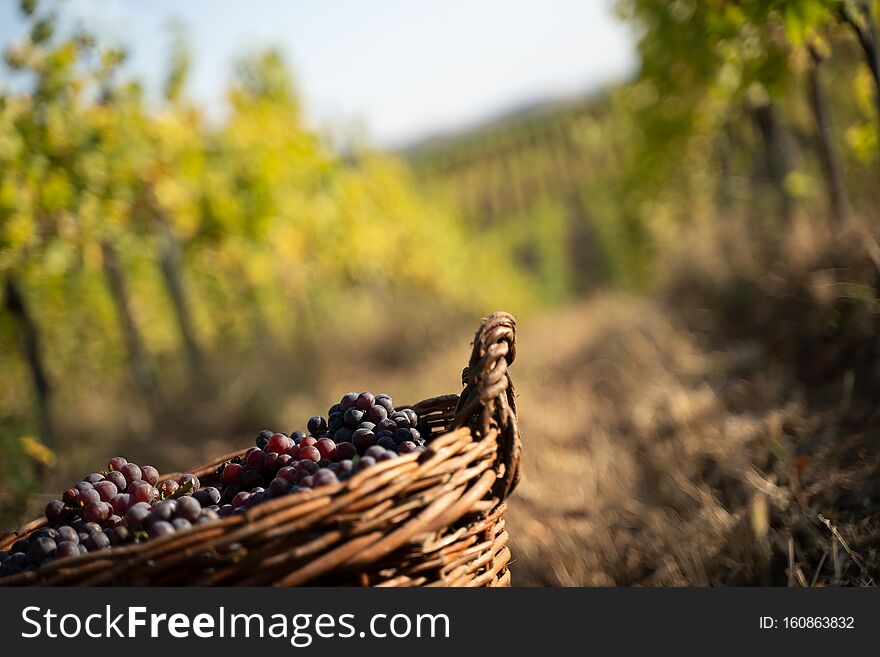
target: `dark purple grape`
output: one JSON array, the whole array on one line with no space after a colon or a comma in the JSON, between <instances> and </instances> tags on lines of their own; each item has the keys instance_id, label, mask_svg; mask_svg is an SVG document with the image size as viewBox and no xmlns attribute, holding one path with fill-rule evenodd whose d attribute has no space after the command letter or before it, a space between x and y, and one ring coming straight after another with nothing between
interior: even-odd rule
<instances>
[{"instance_id":1,"label":"dark purple grape","mask_svg":"<svg viewBox=\"0 0 880 657\"><path fill-rule=\"evenodd\" d=\"M109 548L110 546L110 539L104 532L99 532L94 534L90 534L82 543L88 552L92 552Z\"/></svg>"},{"instance_id":2,"label":"dark purple grape","mask_svg":"<svg viewBox=\"0 0 880 657\"><path fill-rule=\"evenodd\" d=\"M153 506L150 514L149 523L160 521L170 521L176 514L178 507L178 500L167 499L158 502Z\"/></svg>"},{"instance_id":3,"label":"dark purple grape","mask_svg":"<svg viewBox=\"0 0 880 657\"><path fill-rule=\"evenodd\" d=\"M336 444L336 456L338 460L353 459L358 453L355 444L348 442Z\"/></svg>"},{"instance_id":4,"label":"dark purple grape","mask_svg":"<svg viewBox=\"0 0 880 657\"><path fill-rule=\"evenodd\" d=\"M405 428L401 428L396 430L393 435L393 440L395 444L399 444L405 441L411 440L414 438L411 434L410 429Z\"/></svg>"},{"instance_id":5,"label":"dark purple grape","mask_svg":"<svg viewBox=\"0 0 880 657\"><path fill-rule=\"evenodd\" d=\"M362 456L357 462L354 466L354 471L359 472L363 470L376 464L376 459L370 456Z\"/></svg>"},{"instance_id":6,"label":"dark purple grape","mask_svg":"<svg viewBox=\"0 0 880 657\"><path fill-rule=\"evenodd\" d=\"M120 492L114 483L106 480L95 483L95 489L99 494L101 501L110 502L114 496Z\"/></svg>"},{"instance_id":7,"label":"dark purple grape","mask_svg":"<svg viewBox=\"0 0 880 657\"><path fill-rule=\"evenodd\" d=\"M155 467L147 465L141 468L141 473L142 479L151 485L155 486L159 483L160 475L159 471Z\"/></svg>"},{"instance_id":8,"label":"dark purple grape","mask_svg":"<svg viewBox=\"0 0 880 657\"><path fill-rule=\"evenodd\" d=\"M374 403L375 398L373 394L367 391L361 393L357 398L355 404L358 409L365 411L375 404Z\"/></svg>"},{"instance_id":9,"label":"dark purple grape","mask_svg":"<svg viewBox=\"0 0 880 657\"><path fill-rule=\"evenodd\" d=\"M307 437L306 433L298 430L292 432L290 437L294 440L295 444L299 445L302 440Z\"/></svg>"},{"instance_id":10,"label":"dark purple grape","mask_svg":"<svg viewBox=\"0 0 880 657\"><path fill-rule=\"evenodd\" d=\"M87 490L92 490L93 486L90 482L80 481L73 487L78 490L81 494Z\"/></svg>"},{"instance_id":11,"label":"dark purple grape","mask_svg":"<svg viewBox=\"0 0 880 657\"><path fill-rule=\"evenodd\" d=\"M366 417L371 423L378 424L388 417L388 412L382 405L374 404L366 410Z\"/></svg>"},{"instance_id":12,"label":"dark purple grape","mask_svg":"<svg viewBox=\"0 0 880 657\"><path fill-rule=\"evenodd\" d=\"M106 528L113 528L122 524L124 519L118 514L112 514L107 520L104 524Z\"/></svg>"},{"instance_id":13,"label":"dark purple grape","mask_svg":"<svg viewBox=\"0 0 880 657\"><path fill-rule=\"evenodd\" d=\"M192 528L192 524L189 520L182 518L176 518L171 523L175 531L184 531Z\"/></svg>"},{"instance_id":14,"label":"dark purple grape","mask_svg":"<svg viewBox=\"0 0 880 657\"><path fill-rule=\"evenodd\" d=\"M53 500L48 503L45 508L45 515L48 521L53 524L56 524L60 522L65 518L67 513L64 502L61 500Z\"/></svg>"},{"instance_id":15,"label":"dark purple grape","mask_svg":"<svg viewBox=\"0 0 880 657\"><path fill-rule=\"evenodd\" d=\"M175 532L175 527L168 521L161 520L152 523L147 531L150 538L155 538L170 534Z\"/></svg>"},{"instance_id":16,"label":"dark purple grape","mask_svg":"<svg viewBox=\"0 0 880 657\"><path fill-rule=\"evenodd\" d=\"M387 450L396 451L397 447L397 444L393 438L385 436L376 441L376 445L383 448Z\"/></svg>"},{"instance_id":17,"label":"dark purple grape","mask_svg":"<svg viewBox=\"0 0 880 657\"><path fill-rule=\"evenodd\" d=\"M366 429L359 429L353 433L353 444L359 453L363 453L370 447L376 443L376 435L372 432Z\"/></svg>"},{"instance_id":18,"label":"dark purple grape","mask_svg":"<svg viewBox=\"0 0 880 657\"><path fill-rule=\"evenodd\" d=\"M178 518L182 518L190 522L195 522L201 514L202 508L198 501L192 497L187 496L180 498L177 502L177 507L176 514Z\"/></svg>"},{"instance_id":19,"label":"dark purple grape","mask_svg":"<svg viewBox=\"0 0 880 657\"><path fill-rule=\"evenodd\" d=\"M38 529L31 534L31 539L32 541L38 538L44 537L56 540L58 536L58 532L55 528L47 527L43 527Z\"/></svg>"},{"instance_id":20,"label":"dark purple grape","mask_svg":"<svg viewBox=\"0 0 880 657\"><path fill-rule=\"evenodd\" d=\"M344 416L344 422L346 426L353 429L357 427L359 423L363 420L364 412L356 407L352 407L345 411Z\"/></svg>"},{"instance_id":21,"label":"dark purple grape","mask_svg":"<svg viewBox=\"0 0 880 657\"><path fill-rule=\"evenodd\" d=\"M84 523L82 527L82 531L88 534L91 534L99 532L103 529L99 523L91 522L89 521Z\"/></svg>"},{"instance_id":22,"label":"dark purple grape","mask_svg":"<svg viewBox=\"0 0 880 657\"><path fill-rule=\"evenodd\" d=\"M336 474L339 476L346 473L352 473L354 466L353 460L348 458L346 459L342 459L337 462Z\"/></svg>"},{"instance_id":23,"label":"dark purple grape","mask_svg":"<svg viewBox=\"0 0 880 657\"><path fill-rule=\"evenodd\" d=\"M317 487L326 485L330 485L339 483L335 473L327 469L321 469L312 476L313 480L313 487Z\"/></svg>"},{"instance_id":24,"label":"dark purple grape","mask_svg":"<svg viewBox=\"0 0 880 657\"><path fill-rule=\"evenodd\" d=\"M80 503L83 508L90 505L101 501L101 497L97 490L91 487L91 489L80 492Z\"/></svg>"},{"instance_id":25,"label":"dark purple grape","mask_svg":"<svg viewBox=\"0 0 880 657\"><path fill-rule=\"evenodd\" d=\"M293 456L289 453L288 453L278 455L277 464L279 469L288 465L295 460ZM296 451L296 456L299 457L299 446L294 445L292 449Z\"/></svg>"},{"instance_id":26,"label":"dark purple grape","mask_svg":"<svg viewBox=\"0 0 880 657\"><path fill-rule=\"evenodd\" d=\"M123 545L128 541L129 531L124 525L119 525L110 529L105 532L113 546Z\"/></svg>"},{"instance_id":27,"label":"dark purple grape","mask_svg":"<svg viewBox=\"0 0 880 657\"><path fill-rule=\"evenodd\" d=\"M404 441L398 445L397 449L400 454L404 454L412 452L417 450L417 446L414 442L410 441Z\"/></svg>"},{"instance_id":28,"label":"dark purple grape","mask_svg":"<svg viewBox=\"0 0 880 657\"><path fill-rule=\"evenodd\" d=\"M396 412L389 417L395 422L397 428L404 428L409 429L411 425L409 417L405 413L401 412Z\"/></svg>"},{"instance_id":29,"label":"dark purple grape","mask_svg":"<svg viewBox=\"0 0 880 657\"><path fill-rule=\"evenodd\" d=\"M135 502L134 498L130 494L124 493L119 493L112 498L110 502L116 514L123 516Z\"/></svg>"},{"instance_id":30,"label":"dark purple grape","mask_svg":"<svg viewBox=\"0 0 880 657\"><path fill-rule=\"evenodd\" d=\"M397 452L393 450L388 449L376 460L380 462L394 459L399 457Z\"/></svg>"},{"instance_id":31,"label":"dark purple grape","mask_svg":"<svg viewBox=\"0 0 880 657\"><path fill-rule=\"evenodd\" d=\"M373 445L367 449L364 455L366 457L371 457L377 460L385 453L386 449L377 445Z\"/></svg>"},{"instance_id":32,"label":"dark purple grape","mask_svg":"<svg viewBox=\"0 0 880 657\"><path fill-rule=\"evenodd\" d=\"M275 452L267 452L264 462L263 471L270 474L274 474L278 469L280 467L278 461L280 454Z\"/></svg>"},{"instance_id":33,"label":"dark purple grape","mask_svg":"<svg viewBox=\"0 0 880 657\"><path fill-rule=\"evenodd\" d=\"M387 418L377 423L375 431L377 433L381 431L391 431L392 433L398 429L397 424L391 418Z\"/></svg>"},{"instance_id":34,"label":"dark purple grape","mask_svg":"<svg viewBox=\"0 0 880 657\"><path fill-rule=\"evenodd\" d=\"M130 484L134 481L142 480L142 472L139 466L133 463L127 463L121 467L120 471L125 477L127 483Z\"/></svg>"},{"instance_id":35,"label":"dark purple grape","mask_svg":"<svg viewBox=\"0 0 880 657\"><path fill-rule=\"evenodd\" d=\"M334 412L329 415L327 423L328 427L328 431L332 434L335 434L338 430L344 426L344 415L340 412Z\"/></svg>"},{"instance_id":36,"label":"dark purple grape","mask_svg":"<svg viewBox=\"0 0 880 657\"><path fill-rule=\"evenodd\" d=\"M39 565L48 557L53 553L57 546L56 542L50 538L44 537L40 537L33 541L27 554L28 559L30 563Z\"/></svg>"},{"instance_id":37,"label":"dark purple grape","mask_svg":"<svg viewBox=\"0 0 880 657\"><path fill-rule=\"evenodd\" d=\"M111 471L121 471L121 469L126 463L127 465L127 461L124 457L118 456L110 459L108 463L107 469Z\"/></svg>"},{"instance_id":38,"label":"dark purple grape","mask_svg":"<svg viewBox=\"0 0 880 657\"><path fill-rule=\"evenodd\" d=\"M232 506L237 509L241 507L251 495L251 493L246 491L241 491L233 498L232 502Z\"/></svg>"},{"instance_id":39,"label":"dark purple grape","mask_svg":"<svg viewBox=\"0 0 880 657\"><path fill-rule=\"evenodd\" d=\"M132 530L141 527L142 525L150 515L151 511L150 504L139 502L131 506L131 508L125 513L125 520L129 529Z\"/></svg>"},{"instance_id":40,"label":"dark purple grape","mask_svg":"<svg viewBox=\"0 0 880 657\"><path fill-rule=\"evenodd\" d=\"M105 480L111 483L116 486L118 491L125 491L127 488L127 483L124 476L121 472L115 471L109 471L105 476Z\"/></svg>"},{"instance_id":41,"label":"dark purple grape","mask_svg":"<svg viewBox=\"0 0 880 657\"><path fill-rule=\"evenodd\" d=\"M414 410L410 408L406 408L401 411L408 419L411 427L415 427L418 423L419 419L417 415Z\"/></svg>"},{"instance_id":42,"label":"dark purple grape","mask_svg":"<svg viewBox=\"0 0 880 657\"><path fill-rule=\"evenodd\" d=\"M390 414L394 412L394 404L392 398L388 395L384 394L380 394L375 397L374 404L384 407L387 413Z\"/></svg>"},{"instance_id":43,"label":"dark purple grape","mask_svg":"<svg viewBox=\"0 0 880 657\"><path fill-rule=\"evenodd\" d=\"M91 473L82 479L82 480L94 485L96 483L104 480L104 476L99 473Z\"/></svg>"},{"instance_id":44,"label":"dark purple grape","mask_svg":"<svg viewBox=\"0 0 880 657\"><path fill-rule=\"evenodd\" d=\"M332 465L333 465L334 461L331 460L326 458L323 458L319 460L317 464L319 468L327 468Z\"/></svg>"},{"instance_id":45,"label":"dark purple grape","mask_svg":"<svg viewBox=\"0 0 880 657\"><path fill-rule=\"evenodd\" d=\"M335 443L338 445L342 443L348 442L352 442L353 431L347 427L342 427L335 433L333 438Z\"/></svg>"},{"instance_id":46,"label":"dark purple grape","mask_svg":"<svg viewBox=\"0 0 880 657\"><path fill-rule=\"evenodd\" d=\"M78 543L79 541L78 534L74 528L68 525L64 525L57 528L57 541L62 542L69 542Z\"/></svg>"},{"instance_id":47,"label":"dark purple grape","mask_svg":"<svg viewBox=\"0 0 880 657\"><path fill-rule=\"evenodd\" d=\"M204 520L209 521L213 521L219 519L218 510L212 509L204 509L199 518L199 522Z\"/></svg>"},{"instance_id":48,"label":"dark purple grape","mask_svg":"<svg viewBox=\"0 0 880 657\"><path fill-rule=\"evenodd\" d=\"M77 556L80 554L78 540L76 542L68 541L63 541L57 544L55 551L55 556L59 559Z\"/></svg>"},{"instance_id":49,"label":"dark purple grape","mask_svg":"<svg viewBox=\"0 0 880 657\"><path fill-rule=\"evenodd\" d=\"M339 410L344 413L351 407L355 406L358 398L358 393L351 392L344 394L339 403Z\"/></svg>"},{"instance_id":50,"label":"dark purple grape","mask_svg":"<svg viewBox=\"0 0 880 657\"><path fill-rule=\"evenodd\" d=\"M83 510L83 517L90 523L104 523L113 513L112 506L106 502L100 501L96 503L86 505Z\"/></svg>"},{"instance_id":51,"label":"dark purple grape","mask_svg":"<svg viewBox=\"0 0 880 657\"><path fill-rule=\"evenodd\" d=\"M268 491L271 497L279 497L286 494L289 490L291 483L284 478L277 477L270 483Z\"/></svg>"},{"instance_id":52,"label":"dark purple grape","mask_svg":"<svg viewBox=\"0 0 880 657\"><path fill-rule=\"evenodd\" d=\"M81 494L79 490L75 488L70 488L65 491L62 496L62 500L67 506L74 507L80 507L80 496Z\"/></svg>"},{"instance_id":53,"label":"dark purple grape","mask_svg":"<svg viewBox=\"0 0 880 657\"><path fill-rule=\"evenodd\" d=\"M261 450L265 448L269 440L275 432L268 430L261 430L257 435L255 443L257 447Z\"/></svg>"},{"instance_id":54,"label":"dark purple grape","mask_svg":"<svg viewBox=\"0 0 880 657\"><path fill-rule=\"evenodd\" d=\"M328 426L326 420L321 416L312 416L307 423L307 428L310 435L314 436L318 436L327 431Z\"/></svg>"},{"instance_id":55,"label":"dark purple grape","mask_svg":"<svg viewBox=\"0 0 880 657\"><path fill-rule=\"evenodd\" d=\"M194 494L194 498L199 502L201 506L206 507L218 504L221 498L221 493L216 487L208 487L199 491Z\"/></svg>"},{"instance_id":56,"label":"dark purple grape","mask_svg":"<svg viewBox=\"0 0 880 657\"><path fill-rule=\"evenodd\" d=\"M223 504L218 511L218 515L222 518L230 516L234 512L234 507L230 504Z\"/></svg>"},{"instance_id":57,"label":"dark purple grape","mask_svg":"<svg viewBox=\"0 0 880 657\"><path fill-rule=\"evenodd\" d=\"M303 471L307 474L313 474L319 469L316 461L304 460L300 461L297 467L297 471Z\"/></svg>"}]
</instances>

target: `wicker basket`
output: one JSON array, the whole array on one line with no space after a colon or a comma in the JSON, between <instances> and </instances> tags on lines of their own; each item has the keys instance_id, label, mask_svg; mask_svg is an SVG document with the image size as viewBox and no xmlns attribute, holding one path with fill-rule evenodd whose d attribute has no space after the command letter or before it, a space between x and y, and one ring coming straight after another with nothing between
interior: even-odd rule
<instances>
[{"instance_id":1,"label":"wicker basket","mask_svg":"<svg viewBox=\"0 0 880 657\"><path fill-rule=\"evenodd\" d=\"M476 334L469 364L462 373L463 392L429 399L411 406L432 428L428 449L381 462L341 483L269 501L238 515L137 544L53 561L36 570L0 580L0 585L268 585L431 586L506 586L510 585L508 537L505 527L506 498L517 484L520 471L520 447L514 390L507 368L515 359L515 320L507 313L495 313L484 320ZM207 486L217 481L217 467L242 451L227 455L192 471ZM25 526L0 542L0 550L45 524L45 518Z\"/></svg>"}]
</instances>

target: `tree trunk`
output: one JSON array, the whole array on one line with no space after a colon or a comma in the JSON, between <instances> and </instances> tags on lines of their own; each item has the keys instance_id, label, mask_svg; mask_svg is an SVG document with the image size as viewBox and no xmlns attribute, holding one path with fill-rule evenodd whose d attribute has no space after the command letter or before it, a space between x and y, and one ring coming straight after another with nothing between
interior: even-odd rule
<instances>
[{"instance_id":1,"label":"tree trunk","mask_svg":"<svg viewBox=\"0 0 880 657\"><path fill-rule=\"evenodd\" d=\"M769 101L753 108L752 113L761 135L764 146L764 157L768 180L776 193L784 220L787 224L791 218L792 200L785 186L785 180L790 170L790 164L782 133L783 129L778 120L774 104Z\"/></svg>"},{"instance_id":2,"label":"tree trunk","mask_svg":"<svg viewBox=\"0 0 880 657\"><path fill-rule=\"evenodd\" d=\"M840 165L834 145L827 99L824 93L819 74L822 57L812 45L809 50L813 64L809 68L810 100L816 123L819 154L825 177L833 215L837 222L841 223L848 220L850 215L850 205L843 179Z\"/></svg>"},{"instance_id":3,"label":"tree trunk","mask_svg":"<svg viewBox=\"0 0 880 657\"><path fill-rule=\"evenodd\" d=\"M193 374L200 374L203 362L202 353L196 340L185 289L183 283L181 248L164 213L156 204L152 203L152 212L158 227L158 246L159 262L164 282L173 306L176 320L181 337L189 362Z\"/></svg>"},{"instance_id":4,"label":"tree trunk","mask_svg":"<svg viewBox=\"0 0 880 657\"><path fill-rule=\"evenodd\" d=\"M157 392L154 376L147 360L145 347L131 311L127 285L124 277L116 250L110 242L106 240L101 243L103 258L103 268L113 299L115 303L135 386L142 397L151 403L156 402Z\"/></svg>"},{"instance_id":5,"label":"tree trunk","mask_svg":"<svg viewBox=\"0 0 880 657\"><path fill-rule=\"evenodd\" d=\"M29 368L37 404L38 421L42 440L49 446L54 446L54 435L50 404L51 391L43 361L38 329L31 316L22 293L17 283L11 275L6 278L5 291L5 304L16 326L24 356Z\"/></svg>"},{"instance_id":6,"label":"tree trunk","mask_svg":"<svg viewBox=\"0 0 880 657\"><path fill-rule=\"evenodd\" d=\"M878 123L878 134L880 134L880 45L878 45L878 31L877 24L873 16L872 8L870 2L861 2L859 9L860 16L853 16L847 4L843 3L841 11L843 19L853 30L861 47L874 82L875 100Z\"/></svg>"}]
</instances>

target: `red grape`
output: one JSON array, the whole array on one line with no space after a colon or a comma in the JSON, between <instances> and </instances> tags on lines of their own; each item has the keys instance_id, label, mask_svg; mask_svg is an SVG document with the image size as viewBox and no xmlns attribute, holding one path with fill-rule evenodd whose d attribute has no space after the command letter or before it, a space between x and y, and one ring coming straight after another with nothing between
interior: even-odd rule
<instances>
[{"instance_id":1,"label":"red grape","mask_svg":"<svg viewBox=\"0 0 880 657\"><path fill-rule=\"evenodd\" d=\"M109 502L119 491L117 487L111 482L107 480L95 483L95 489L100 496L100 499L105 502Z\"/></svg>"},{"instance_id":2,"label":"red grape","mask_svg":"<svg viewBox=\"0 0 880 657\"><path fill-rule=\"evenodd\" d=\"M328 438L322 438L317 441L315 447L320 452L321 457L333 460L336 458L337 447L334 441Z\"/></svg>"},{"instance_id":3,"label":"red grape","mask_svg":"<svg viewBox=\"0 0 880 657\"><path fill-rule=\"evenodd\" d=\"M301 456L302 461L309 460L317 463L321 458L321 454L319 450L314 446L309 445L301 449L300 457Z\"/></svg>"},{"instance_id":4,"label":"red grape","mask_svg":"<svg viewBox=\"0 0 880 657\"><path fill-rule=\"evenodd\" d=\"M142 467L141 470L142 479L151 485L155 487L158 483L160 478L160 473L155 467L147 465Z\"/></svg>"},{"instance_id":5,"label":"red grape","mask_svg":"<svg viewBox=\"0 0 880 657\"><path fill-rule=\"evenodd\" d=\"M222 482L226 485L230 485L240 483L245 469L239 463L229 463L224 468L221 477Z\"/></svg>"},{"instance_id":6,"label":"red grape","mask_svg":"<svg viewBox=\"0 0 880 657\"><path fill-rule=\"evenodd\" d=\"M119 456L117 456L110 459L108 463L107 469L111 471L120 471L123 466L128 463L126 458Z\"/></svg>"},{"instance_id":7,"label":"red grape","mask_svg":"<svg viewBox=\"0 0 880 657\"><path fill-rule=\"evenodd\" d=\"M275 433L270 439L266 447L266 451L280 453L288 449L294 442L291 438L281 433Z\"/></svg>"},{"instance_id":8,"label":"red grape","mask_svg":"<svg viewBox=\"0 0 880 657\"><path fill-rule=\"evenodd\" d=\"M245 457L245 462L248 468L255 470L259 470L262 469L265 461L265 453L261 450L255 449L249 452Z\"/></svg>"},{"instance_id":9,"label":"red grape","mask_svg":"<svg viewBox=\"0 0 880 657\"><path fill-rule=\"evenodd\" d=\"M142 479L142 473L140 467L132 463L127 463L121 467L120 472L125 476L126 480L129 484L135 481Z\"/></svg>"},{"instance_id":10,"label":"red grape","mask_svg":"<svg viewBox=\"0 0 880 657\"><path fill-rule=\"evenodd\" d=\"M181 486L175 481L171 479L160 482L158 489L159 496L163 498L167 498L173 496L178 490Z\"/></svg>"}]
</instances>

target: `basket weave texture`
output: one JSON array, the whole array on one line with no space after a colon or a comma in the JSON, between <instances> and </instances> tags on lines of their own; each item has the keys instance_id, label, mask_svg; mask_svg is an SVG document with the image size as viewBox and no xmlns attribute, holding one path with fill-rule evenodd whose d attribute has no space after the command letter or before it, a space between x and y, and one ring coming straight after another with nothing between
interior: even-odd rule
<instances>
[{"instance_id":1,"label":"basket weave texture","mask_svg":"<svg viewBox=\"0 0 880 657\"><path fill-rule=\"evenodd\" d=\"M0 580L0 585L206 585L295 586L299 585L394 586L508 586L510 582L508 536L505 526L506 501L519 480L521 451L514 390L508 369L515 357L515 319L498 311L485 319L476 333L469 363L462 373L463 393L434 397L409 406L432 428L427 449L376 464L341 483L275 499L251 508L248 512L134 545L57 560L33 571ZM218 467L244 450L224 456L191 471L206 485L216 484ZM0 550L45 524L45 519L34 521L0 541Z\"/></svg>"}]
</instances>

